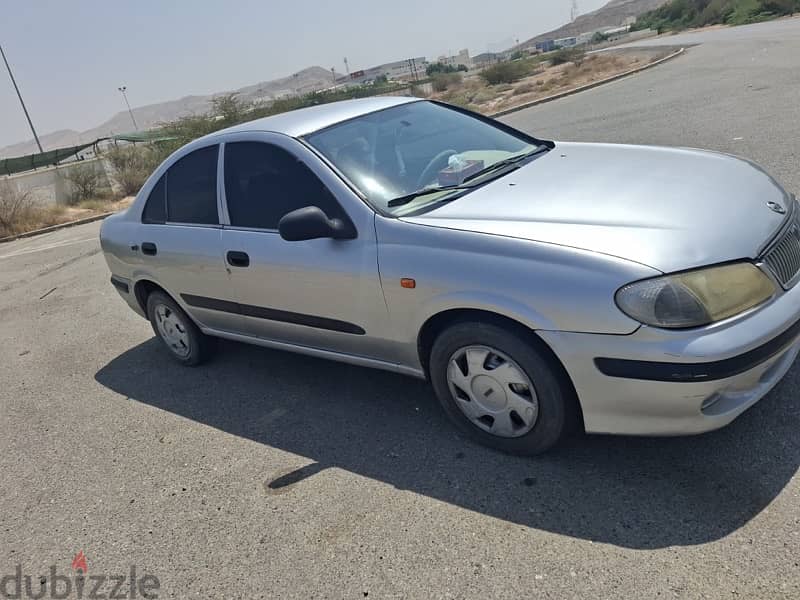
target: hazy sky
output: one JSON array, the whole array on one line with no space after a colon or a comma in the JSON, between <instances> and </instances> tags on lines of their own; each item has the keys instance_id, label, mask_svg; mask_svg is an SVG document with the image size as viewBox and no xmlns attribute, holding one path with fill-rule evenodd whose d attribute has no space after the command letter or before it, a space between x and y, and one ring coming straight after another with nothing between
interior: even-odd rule
<instances>
[{"instance_id":1,"label":"hazy sky","mask_svg":"<svg viewBox=\"0 0 800 600\"><path fill-rule=\"evenodd\" d=\"M3 0L0 21L0 42L10 62L39 135L60 129L84 130L100 124L125 107L117 88L126 84L130 102L134 107L196 94L213 93L287 75L314 64L344 72L343 57L347 56L352 70L413 56L433 57L467 47L472 55L486 51L490 44L518 38L523 40L569 21L571 0L456 0L338 0L334 1L182 0L67 0ZM0 63L0 147L32 138L4 66ZM580 12L588 12L605 4L608 0L579 0Z\"/></svg>"}]
</instances>

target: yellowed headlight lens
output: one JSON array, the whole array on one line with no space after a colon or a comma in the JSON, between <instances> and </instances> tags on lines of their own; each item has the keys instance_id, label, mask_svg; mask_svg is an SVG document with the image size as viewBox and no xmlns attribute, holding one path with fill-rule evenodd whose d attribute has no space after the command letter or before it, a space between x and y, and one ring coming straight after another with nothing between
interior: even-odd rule
<instances>
[{"instance_id":1,"label":"yellowed headlight lens","mask_svg":"<svg viewBox=\"0 0 800 600\"><path fill-rule=\"evenodd\" d=\"M736 315L769 299L775 292L775 285L761 270L751 263L735 263L721 266L702 269L635 282L620 289L616 295L616 301L622 312L643 323L664 328L681 328L701 326Z\"/></svg>"},{"instance_id":2,"label":"yellowed headlight lens","mask_svg":"<svg viewBox=\"0 0 800 600\"><path fill-rule=\"evenodd\" d=\"M748 263L736 263L712 268L688 272L672 276L701 301L712 321L718 321L740 313L765 301L774 294L775 287L771 280L755 265Z\"/></svg>"}]
</instances>

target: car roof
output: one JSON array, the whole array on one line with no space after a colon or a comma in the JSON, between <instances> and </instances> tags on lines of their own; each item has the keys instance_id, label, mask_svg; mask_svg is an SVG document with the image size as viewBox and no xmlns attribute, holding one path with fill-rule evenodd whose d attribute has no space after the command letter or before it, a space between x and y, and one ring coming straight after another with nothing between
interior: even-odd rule
<instances>
[{"instance_id":1,"label":"car roof","mask_svg":"<svg viewBox=\"0 0 800 600\"><path fill-rule=\"evenodd\" d=\"M300 137L353 118L388 108L418 101L418 98L410 97L386 96L341 101L303 108L243 123L218 132L216 134L253 131L266 131L279 133L294 137Z\"/></svg>"}]
</instances>

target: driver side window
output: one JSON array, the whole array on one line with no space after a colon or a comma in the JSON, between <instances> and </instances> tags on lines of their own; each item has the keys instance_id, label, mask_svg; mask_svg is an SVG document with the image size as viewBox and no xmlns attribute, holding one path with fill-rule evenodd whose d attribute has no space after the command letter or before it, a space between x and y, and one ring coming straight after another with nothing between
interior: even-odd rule
<instances>
[{"instance_id":1,"label":"driver side window","mask_svg":"<svg viewBox=\"0 0 800 600\"><path fill-rule=\"evenodd\" d=\"M231 225L237 227L277 230L280 219L291 211L308 206L317 206L330 218L343 218L345 214L329 190L304 163L287 151L274 145L262 142L234 142L225 144L224 154L224 178L226 199Z\"/></svg>"}]
</instances>

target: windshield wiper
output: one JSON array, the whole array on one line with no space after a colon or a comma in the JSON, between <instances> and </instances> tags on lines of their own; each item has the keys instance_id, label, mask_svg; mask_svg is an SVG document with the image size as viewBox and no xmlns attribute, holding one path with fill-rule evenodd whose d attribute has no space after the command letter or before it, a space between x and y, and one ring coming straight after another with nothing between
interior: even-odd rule
<instances>
[{"instance_id":1,"label":"windshield wiper","mask_svg":"<svg viewBox=\"0 0 800 600\"><path fill-rule=\"evenodd\" d=\"M496 170L498 170L504 167L516 164L530 157L549 149L545 146L541 146L523 154L507 158L494 163L466 177L462 182L463 183L473 180Z\"/></svg>"},{"instance_id":2,"label":"windshield wiper","mask_svg":"<svg viewBox=\"0 0 800 600\"><path fill-rule=\"evenodd\" d=\"M406 195L395 198L388 202L388 207L392 208L405 205L419 197L435 193L462 190L468 190L473 188L473 186L451 185L453 186L440 186L421 189Z\"/></svg>"},{"instance_id":3,"label":"windshield wiper","mask_svg":"<svg viewBox=\"0 0 800 600\"><path fill-rule=\"evenodd\" d=\"M518 163L541 152L550 150L548 146L541 146L523 154L507 158L494 163L477 172L470 175L462 180L461 184L446 186L441 186L425 188L391 200L388 204L389 209L407 204L419 197L439 192L466 190L474 189L477 185L462 185L465 183L475 179L493 171Z\"/></svg>"}]
</instances>

